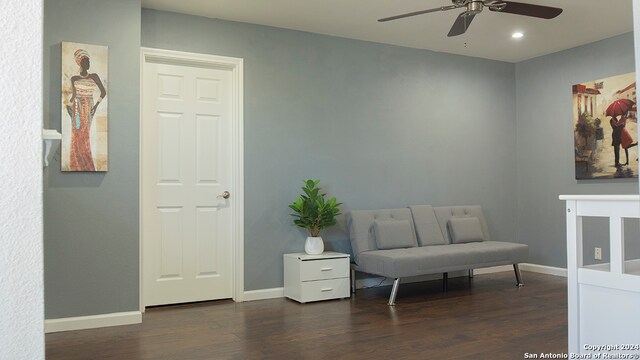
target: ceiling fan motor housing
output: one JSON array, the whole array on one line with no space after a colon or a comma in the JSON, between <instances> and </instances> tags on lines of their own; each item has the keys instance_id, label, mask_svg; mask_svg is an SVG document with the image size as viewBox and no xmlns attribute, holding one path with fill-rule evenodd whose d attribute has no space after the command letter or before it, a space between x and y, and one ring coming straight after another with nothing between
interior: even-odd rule
<instances>
[{"instance_id":1,"label":"ceiling fan motor housing","mask_svg":"<svg viewBox=\"0 0 640 360\"><path fill-rule=\"evenodd\" d=\"M470 1L467 5L467 9L464 13L464 16L468 16L475 15L483 11L483 5L484 7L483 1Z\"/></svg>"}]
</instances>

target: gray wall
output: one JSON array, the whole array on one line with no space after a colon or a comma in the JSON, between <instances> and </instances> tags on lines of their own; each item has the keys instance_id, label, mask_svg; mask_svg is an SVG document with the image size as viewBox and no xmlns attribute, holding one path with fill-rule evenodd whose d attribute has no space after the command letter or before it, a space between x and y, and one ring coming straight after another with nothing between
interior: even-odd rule
<instances>
[{"instance_id":1,"label":"gray wall","mask_svg":"<svg viewBox=\"0 0 640 360\"><path fill-rule=\"evenodd\" d=\"M459 204L481 204L486 210L493 237L499 240L516 240L516 175L515 68L514 64L344 39L320 35L151 10L142 10L142 46L244 58L245 184L245 290L279 287L283 285L282 253L302 251L305 233L292 226L287 206L299 194L302 178L318 178L328 193L344 203L343 210L400 207L412 204L452 205ZM350 251L343 225L323 235L329 248Z\"/></svg>"},{"instance_id":2,"label":"gray wall","mask_svg":"<svg viewBox=\"0 0 640 360\"><path fill-rule=\"evenodd\" d=\"M60 173L58 156L44 174L45 294L47 319L134 310L138 309L138 232L139 46L239 57L245 59L245 290L282 287L282 253L302 250L305 233L291 225L287 206L298 193L302 178L319 178L326 191L344 203L343 211L425 203L435 205L480 204L485 208L494 239L523 241L531 246L531 262L561 267L565 265L564 210L556 195L576 193L637 193L635 181L575 182L573 174L570 85L588 80L633 71L633 40L631 34L517 64L498 62L259 26L149 10L140 11L140 1L96 1L62 0L45 2L44 75L44 126L60 129L60 40L109 45L110 171L104 174ZM343 221L324 235L329 249L350 251Z\"/></svg>"},{"instance_id":3,"label":"gray wall","mask_svg":"<svg viewBox=\"0 0 640 360\"><path fill-rule=\"evenodd\" d=\"M109 171L105 173L73 173L60 171L59 154L45 171L44 186L44 227L45 313L47 318L56 318L138 310L139 306L138 273L139 261L138 190L140 19L140 0L46 0L44 4L44 126L61 130L60 83L60 42L67 41L109 46L109 86L108 90L109 108Z\"/></svg>"},{"instance_id":4,"label":"gray wall","mask_svg":"<svg viewBox=\"0 0 640 360\"><path fill-rule=\"evenodd\" d=\"M638 180L575 180L574 171L572 108L572 85L588 81L631 72L635 69L633 32L616 37L516 64L517 122L517 175L518 241L530 245L530 262L549 266L566 267L565 203L557 199L559 194L638 194ZM587 259L593 259L593 246L605 247L604 254L608 258L608 224L595 220L587 220L585 224L585 253ZM627 227L628 235L637 237L637 223L629 223Z\"/></svg>"}]
</instances>

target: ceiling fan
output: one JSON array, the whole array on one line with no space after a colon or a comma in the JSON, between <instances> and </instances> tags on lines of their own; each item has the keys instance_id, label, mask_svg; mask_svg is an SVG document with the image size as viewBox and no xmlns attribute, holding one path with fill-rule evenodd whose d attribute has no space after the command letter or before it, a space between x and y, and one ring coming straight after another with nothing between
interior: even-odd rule
<instances>
[{"instance_id":1,"label":"ceiling fan","mask_svg":"<svg viewBox=\"0 0 640 360\"><path fill-rule=\"evenodd\" d=\"M492 11L528 16L546 19L551 19L556 17L561 14L563 10L559 8L531 4L508 1L490 0L479 1L477 0L450 0L454 4L437 8L412 12L379 19L379 23L433 12L444 11L460 8L467 9L461 13L455 21L448 34L449 37L460 35L466 32L476 14L482 12L485 7Z\"/></svg>"}]
</instances>

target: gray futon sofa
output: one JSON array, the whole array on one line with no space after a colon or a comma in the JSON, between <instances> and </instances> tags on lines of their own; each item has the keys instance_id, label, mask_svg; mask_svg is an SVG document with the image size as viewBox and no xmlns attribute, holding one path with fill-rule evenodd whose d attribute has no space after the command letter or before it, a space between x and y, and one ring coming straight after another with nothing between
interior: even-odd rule
<instances>
[{"instance_id":1,"label":"gray futon sofa","mask_svg":"<svg viewBox=\"0 0 640 360\"><path fill-rule=\"evenodd\" d=\"M443 273L443 280L446 285L447 273L453 271L470 270L470 277L474 268L513 264L517 286L523 286L518 264L528 259L528 245L507 242L491 241L486 221L480 206L461 206L433 207L429 205L417 205L406 208L350 211L347 215L347 223L355 262L352 266L352 291L355 291L355 271L382 276L394 279L393 285L389 299L389 305L395 305L395 299L401 278L428 274Z\"/></svg>"}]
</instances>

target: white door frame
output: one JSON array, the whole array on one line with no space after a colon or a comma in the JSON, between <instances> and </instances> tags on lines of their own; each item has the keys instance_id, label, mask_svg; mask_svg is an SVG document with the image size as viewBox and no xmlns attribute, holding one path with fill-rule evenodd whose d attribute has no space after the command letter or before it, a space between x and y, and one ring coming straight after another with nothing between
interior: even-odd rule
<instances>
[{"instance_id":1,"label":"white door frame","mask_svg":"<svg viewBox=\"0 0 640 360\"><path fill-rule=\"evenodd\" d=\"M187 66L193 66L218 69L231 71L231 110L232 132L232 175L233 179L232 186L234 190L233 196L235 200L232 210L232 232L233 272L233 293L232 297L235 302L244 302L244 170L243 121L243 59L202 54L141 47L140 96L140 163L139 167L140 185L140 203L139 207L140 215L139 221L140 235L139 251L140 255L139 282L140 311L144 313L143 288L143 246L145 239L142 224L143 201L142 196L142 180L145 175L142 171L142 150L143 111L142 102L144 89L143 84L144 64L150 62Z\"/></svg>"}]
</instances>

